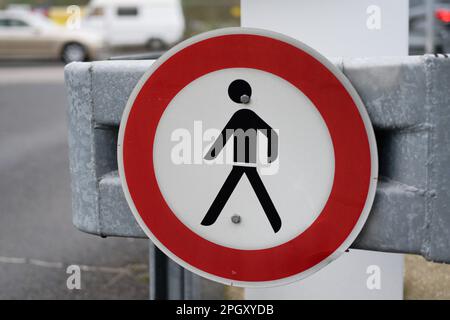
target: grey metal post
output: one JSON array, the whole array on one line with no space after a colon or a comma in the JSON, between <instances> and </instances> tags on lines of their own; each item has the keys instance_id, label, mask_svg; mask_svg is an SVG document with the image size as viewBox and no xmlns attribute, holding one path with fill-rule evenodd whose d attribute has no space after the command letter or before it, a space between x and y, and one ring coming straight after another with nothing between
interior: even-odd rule
<instances>
[{"instance_id":1,"label":"grey metal post","mask_svg":"<svg viewBox=\"0 0 450 320\"><path fill-rule=\"evenodd\" d=\"M168 261L167 257L150 241L149 246L149 269L150 299L155 300L168 300Z\"/></svg>"},{"instance_id":2,"label":"grey metal post","mask_svg":"<svg viewBox=\"0 0 450 320\"><path fill-rule=\"evenodd\" d=\"M223 298L223 291L221 287L216 286L218 290L213 289L209 290L208 294L203 295L202 285L203 279L183 268L169 258L150 241L149 246L149 263L150 277L149 281L150 287L150 299L155 300L188 300L206 298L212 299L213 298L219 299Z\"/></svg>"},{"instance_id":3,"label":"grey metal post","mask_svg":"<svg viewBox=\"0 0 450 320\"><path fill-rule=\"evenodd\" d=\"M435 20L434 13L434 0L424 0L425 2L425 49L426 53L434 53L435 49L434 46L435 40L434 38L435 36L434 31L435 33L434 26L435 25L434 18Z\"/></svg>"}]
</instances>

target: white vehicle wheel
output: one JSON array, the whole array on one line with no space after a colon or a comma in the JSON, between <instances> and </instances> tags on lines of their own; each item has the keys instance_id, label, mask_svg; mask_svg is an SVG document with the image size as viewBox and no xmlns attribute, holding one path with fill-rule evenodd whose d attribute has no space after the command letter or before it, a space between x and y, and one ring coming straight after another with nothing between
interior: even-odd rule
<instances>
[{"instance_id":1,"label":"white vehicle wheel","mask_svg":"<svg viewBox=\"0 0 450 320\"><path fill-rule=\"evenodd\" d=\"M87 57L87 53L85 48L80 44L76 43L70 43L65 46L62 52L62 60L66 63L68 63L78 61L85 61Z\"/></svg>"}]
</instances>

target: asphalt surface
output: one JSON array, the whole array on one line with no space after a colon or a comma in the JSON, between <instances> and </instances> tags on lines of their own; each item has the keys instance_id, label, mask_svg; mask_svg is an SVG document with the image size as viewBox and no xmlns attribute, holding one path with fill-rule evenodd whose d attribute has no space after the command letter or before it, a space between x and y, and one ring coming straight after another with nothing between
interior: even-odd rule
<instances>
[{"instance_id":1,"label":"asphalt surface","mask_svg":"<svg viewBox=\"0 0 450 320\"><path fill-rule=\"evenodd\" d=\"M63 66L59 64L47 64L41 67L37 65L15 66L0 65L0 299L148 299L148 241L118 238L102 238L82 233L74 228L71 221L71 208L66 119L67 104L63 79ZM66 267L73 264L81 267L81 289L69 290L66 285L67 276Z\"/></svg>"}]
</instances>

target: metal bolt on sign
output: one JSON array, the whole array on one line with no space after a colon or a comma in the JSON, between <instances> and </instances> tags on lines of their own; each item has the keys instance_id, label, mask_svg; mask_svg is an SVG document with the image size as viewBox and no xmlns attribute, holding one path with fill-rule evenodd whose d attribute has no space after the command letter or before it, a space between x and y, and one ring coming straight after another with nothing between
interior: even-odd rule
<instances>
[{"instance_id":1,"label":"metal bolt on sign","mask_svg":"<svg viewBox=\"0 0 450 320\"><path fill-rule=\"evenodd\" d=\"M234 215L231 217L231 221L235 224L239 224L241 222L241 218L240 215Z\"/></svg>"},{"instance_id":2,"label":"metal bolt on sign","mask_svg":"<svg viewBox=\"0 0 450 320\"><path fill-rule=\"evenodd\" d=\"M426 55L424 56L372 58L334 59L333 63L346 75L364 102L375 130L379 152L379 181L373 207L364 228L351 247L377 251L420 254L430 261L450 263L450 170L450 94L450 60L444 56ZM85 63L72 63L65 67L65 74L69 104L68 116L69 124L70 167L72 182L73 224L82 231L101 236L146 237L130 211L122 190L117 167L117 137L121 116L131 92L141 77L153 62L144 60L128 61L117 60ZM167 292L152 293L153 297L180 299L205 298L205 288L211 288L208 297L220 297L221 287L184 270L169 259L163 271ZM161 275L162 270L155 270L160 263L152 267L152 275Z\"/></svg>"}]
</instances>

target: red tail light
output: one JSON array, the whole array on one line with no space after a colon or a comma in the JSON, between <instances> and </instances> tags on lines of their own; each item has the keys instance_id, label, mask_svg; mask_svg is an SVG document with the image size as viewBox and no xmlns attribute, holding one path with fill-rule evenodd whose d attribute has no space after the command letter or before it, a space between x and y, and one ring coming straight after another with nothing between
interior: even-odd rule
<instances>
[{"instance_id":1,"label":"red tail light","mask_svg":"<svg viewBox=\"0 0 450 320\"><path fill-rule=\"evenodd\" d=\"M445 23L450 23L450 10L446 9L437 9L435 15L436 13L436 18Z\"/></svg>"}]
</instances>

